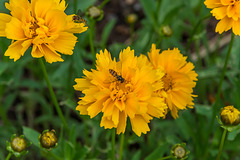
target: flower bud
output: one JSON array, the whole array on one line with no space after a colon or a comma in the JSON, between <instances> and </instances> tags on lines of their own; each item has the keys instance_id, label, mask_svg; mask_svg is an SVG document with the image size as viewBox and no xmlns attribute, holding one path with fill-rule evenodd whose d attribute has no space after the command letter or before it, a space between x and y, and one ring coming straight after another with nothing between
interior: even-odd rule
<instances>
[{"instance_id":1,"label":"flower bud","mask_svg":"<svg viewBox=\"0 0 240 160\"><path fill-rule=\"evenodd\" d=\"M171 152L171 153L176 159L183 160L188 158L187 154L191 153L187 150L186 150L185 146L187 145L184 143L180 143L182 144L177 144L172 147Z\"/></svg>"},{"instance_id":2,"label":"flower bud","mask_svg":"<svg viewBox=\"0 0 240 160\"><path fill-rule=\"evenodd\" d=\"M223 108L222 108L220 113L220 117L223 124L226 125L235 126L239 124L240 122L240 111L232 106L227 106Z\"/></svg>"},{"instance_id":3,"label":"flower bud","mask_svg":"<svg viewBox=\"0 0 240 160\"><path fill-rule=\"evenodd\" d=\"M40 136L39 135L39 140L42 147L48 149L50 149L56 146L57 146L57 142L58 140L56 135L55 130L50 130L52 131L46 130L45 131L44 130Z\"/></svg>"},{"instance_id":4,"label":"flower bud","mask_svg":"<svg viewBox=\"0 0 240 160\"><path fill-rule=\"evenodd\" d=\"M171 28L167 25L166 25L162 27L162 32L164 36L169 37L173 34L173 32Z\"/></svg>"},{"instance_id":5,"label":"flower bud","mask_svg":"<svg viewBox=\"0 0 240 160\"><path fill-rule=\"evenodd\" d=\"M30 143L32 142L26 142L26 141L23 135L19 136L16 136L16 134L13 134L11 137L11 142L6 141L7 149L9 152L14 154L16 156L14 157L19 157L23 156L29 152L25 149L32 144Z\"/></svg>"},{"instance_id":6,"label":"flower bud","mask_svg":"<svg viewBox=\"0 0 240 160\"><path fill-rule=\"evenodd\" d=\"M93 19L96 19L98 21L102 19L103 17L103 10L96 6L92 6L88 8L86 14L87 12L87 16Z\"/></svg>"},{"instance_id":7,"label":"flower bud","mask_svg":"<svg viewBox=\"0 0 240 160\"><path fill-rule=\"evenodd\" d=\"M126 19L126 20L128 24L132 24L136 23L137 19L138 21L138 16L136 14L132 13L133 14L129 14Z\"/></svg>"},{"instance_id":8,"label":"flower bud","mask_svg":"<svg viewBox=\"0 0 240 160\"><path fill-rule=\"evenodd\" d=\"M17 152L21 152L25 150L27 146L27 144L24 138L18 137L14 137L11 142L11 146L13 150Z\"/></svg>"}]
</instances>

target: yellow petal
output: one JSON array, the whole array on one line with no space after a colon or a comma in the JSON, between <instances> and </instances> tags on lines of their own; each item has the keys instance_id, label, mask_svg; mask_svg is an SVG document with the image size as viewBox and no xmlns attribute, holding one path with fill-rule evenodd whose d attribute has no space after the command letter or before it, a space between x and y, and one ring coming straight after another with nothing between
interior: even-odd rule
<instances>
[{"instance_id":1,"label":"yellow petal","mask_svg":"<svg viewBox=\"0 0 240 160\"><path fill-rule=\"evenodd\" d=\"M63 30L64 29L66 25L66 21L65 20L67 15L62 11L56 10L51 10L46 13L45 22L49 29L50 34L54 34L59 32ZM64 33L63 36L65 35Z\"/></svg>"},{"instance_id":2,"label":"yellow petal","mask_svg":"<svg viewBox=\"0 0 240 160\"><path fill-rule=\"evenodd\" d=\"M150 129L147 122L145 120L141 115L136 115L135 117L131 119L130 117L131 126L132 124L132 129L136 134L136 135L140 137L141 136L141 132L142 133L146 134L149 130L150 132Z\"/></svg>"},{"instance_id":3,"label":"yellow petal","mask_svg":"<svg viewBox=\"0 0 240 160\"><path fill-rule=\"evenodd\" d=\"M65 29L66 32L75 33L80 33L85 32L88 28L85 23L74 23L73 18L73 16L76 16L74 15L68 15L66 21L67 21L67 25Z\"/></svg>"},{"instance_id":4,"label":"yellow petal","mask_svg":"<svg viewBox=\"0 0 240 160\"><path fill-rule=\"evenodd\" d=\"M227 7L223 6L223 7L214 8L211 12L216 19L219 20L224 18L227 14Z\"/></svg>"},{"instance_id":5,"label":"yellow petal","mask_svg":"<svg viewBox=\"0 0 240 160\"><path fill-rule=\"evenodd\" d=\"M102 99L99 99L91 105L89 106L87 110L89 115L90 115L90 119L91 118L95 117L98 113L100 113L103 107L103 103L107 100L107 97L103 97Z\"/></svg>"},{"instance_id":6,"label":"yellow petal","mask_svg":"<svg viewBox=\"0 0 240 160\"><path fill-rule=\"evenodd\" d=\"M165 111L167 108L166 104L164 103L164 99L159 97L152 97L149 101L150 104L149 104L147 112L148 114L154 117L161 118L159 117L164 117L165 115Z\"/></svg>"},{"instance_id":7,"label":"yellow petal","mask_svg":"<svg viewBox=\"0 0 240 160\"><path fill-rule=\"evenodd\" d=\"M54 51L44 44L39 47L39 48L41 52L41 47L42 47L42 52L44 55L44 57L48 63L50 63L60 61L60 62L64 61L59 54Z\"/></svg>"},{"instance_id":8,"label":"yellow petal","mask_svg":"<svg viewBox=\"0 0 240 160\"><path fill-rule=\"evenodd\" d=\"M10 15L2 13L0 13L0 37L5 37L6 35L5 31L6 27L6 24L10 22L12 17Z\"/></svg>"},{"instance_id":9,"label":"yellow petal","mask_svg":"<svg viewBox=\"0 0 240 160\"><path fill-rule=\"evenodd\" d=\"M22 20L22 18L25 18L29 16L30 12L29 13L30 4L28 0L10 0L9 3L5 3L6 8L10 10L11 11L11 15L16 18L20 20Z\"/></svg>"},{"instance_id":10,"label":"yellow petal","mask_svg":"<svg viewBox=\"0 0 240 160\"><path fill-rule=\"evenodd\" d=\"M125 110L126 114L131 118L134 118L135 114L139 111L139 105L138 100L135 94L133 93L131 93L127 95L126 105Z\"/></svg>"},{"instance_id":11,"label":"yellow petal","mask_svg":"<svg viewBox=\"0 0 240 160\"><path fill-rule=\"evenodd\" d=\"M231 18L228 18L226 15L226 17L219 21L216 27L215 31L220 33L220 34L224 32L224 31L228 31L230 28L231 30L232 24L233 23Z\"/></svg>"},{"instance_id":12,"label":"yellow petal","mask_svg":"<svg viewBox=\"0 0 240 160\"><path fill-rule=\"evenodd\" d=\"M208 7L206 8L214 8L222 6L222 5L220 1L221 0L207 0L203 3Z\"/></svg>"},{"instance_id":13,"label":"yellow petal","mask_svg":"<svg viewBox=\"0 0 240 160\"><path fill-rule=\"evenodd\" d=\"M116 107L115 106L113 112L112 116L112 120L114 124L114 125L118 125L119 121L119 109Z\"/></svg>"},{"instance_id":14,"label":"yellow petal","mask_svg":"<svg viewBox=\"0 0 240 160\"><path fill-rule=\"evenodd\" d=\"M107 128L110 129L112 128L117 126L115 124L114 126L113 120L112 122L111 117L105 117L103 116L101 120L100 126L105 128L106 130Z\"/></svg>"},{"instance_id":15,"label":"yellow petal","mask_svg":"<svg viewBox=\"0 0 240 160\"><path fill-rule=\"evenodd\" d=\"M55 47L55 50L59 52L64 54L71 55L73 54L73 50L77 39L78 38L71 33L63 32L61 32L60 34L59 32L59 36L58 38L54 40L54 42L50 44L54 49Z\"/></svg>"},{"instance_id":16,"label":"yellow petal","mask_svg":"<svg viewBox=\"0 0 240 160\"><path fill-rule=\"evenodd\" d=\"M22 55L23 55L27 48L23 48L22 43L25 41L17 41L13 43L9 46L4 55L6 56L10 56L10 59L14 59L14 61L18 60L21 56Z\"/></svg>"},{"instance_id":17,"label":"yellow petal","mask_svg":"<svg viewBox=\"0 0 240 160\"><path fill-rule=\"evenodd\" d=\"M6 28L5 33L6 31L6 37L9 39L18 40L22 40L26 39L24 31L22 27L22 22L17 19L18 18L12 17L11 21L10 22L6 24Z\"/></svg>"},{"instance_id":18,"label":"yellow petal","mask_svg":"<svg viewBox=\"0 0 240 160\"><path fill-rule=\"evenodd\" d=\"M123 111L124 112L119 112L119 122L117 128L117 134L124 133L126 128L126 126L127 116L125 112Z\"/></svg>"},{"instance_id":19,"label":"yellow petal","mask_svg":"<svg viewBox=\"0 0 240 160\"><path fill-rule=\"evenodd\" d=\"M40 57L44 56L43 51L41 52L39 48L42 48L41 45L33 45L32 52L31 53L32 57L36 58L40 58Z\"/></svg>"},{"instance_id":20,"label":"yellow petal","mask_svg":"<svg viewBox=\"0 0 240 160\"><path fill-rule=\"evenodd\" d=\"M240 19L237 21L233 21L233 25L232 29L234 34L237 35L239 35L240 37Z\"/></svg>"},{"instance_id":21,"label":"yellow petal","mask_svg":"<svg viewBox=\"0 0 240 160\"><path fill-rule=\"evenodd\" d=\"M89 80L87 80L84 78L76 78L75 81L77 84L73 86L75 90L81 91L88 88L91 84Z\"/></svg>"}]
</instances>

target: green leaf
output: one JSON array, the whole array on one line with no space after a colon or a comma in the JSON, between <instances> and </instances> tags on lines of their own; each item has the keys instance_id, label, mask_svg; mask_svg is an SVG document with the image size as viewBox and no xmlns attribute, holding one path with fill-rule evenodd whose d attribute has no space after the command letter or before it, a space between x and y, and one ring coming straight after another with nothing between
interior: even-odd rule
<instances>
[{"instance_id":1,"label":"green leaf","mask_svg":"<svg viewBox=\"0 0 240 160\"><path fill-rule=\"evenodd\" d=\"M112 30L116 23L116 19L114 18L115 19L111 19L105 26L101 36L101 44L103 50L106 46L107 41L110 34Z\"/></svg>"},{"instance_id":2,"label":"green leaf","mask_svg":"<svg viewBox=\"0 0 240 160\"><path fill-rule=\"evenodd\" d=\"M8 63L2 62L0 64L0 77L8 67Z\"/></svg>"},{"instance_id":3,"label":"green leaf","mask_svg":"<svg viewBox=\"0 0 240 160\"><path fill-rule=\"evenodd\" d=\"M168 144L164 143L166 144L162 144L155 149L152 153L145 158L145 160L155 160L161 158L168 149Z\"/></svg>"},{"instance_id":4,"label":"green leaf","mask_svg":"<svg viewBox=\"0 0 240 160\"><path fill-rule=\"evenodd\" d=\"M139 150L133 155L132 160L140 160L141 158L141 150Z\"/></svg>"},{"instance_id":5,"label":"green leaf","mask_svg":"<svg viewBox=\"0 0 240 160\"><path fill-rule=\"evenodd\" d=\"M23 126L23 133L28 140L34 144L32 145L34 145L39 148L40 148L39 139L38 138L40 134L40 133L30 128Z\"/></svg>"},{"instance_id":6,"label":"green leaf","mask_svg":"<svg viewBox=\"0 0 240 160\"><path fill-rule=\"evenodd\" d=\"M157 23L155 19L154 18L154 13L156 9L156 5L155 1L151 0L140 0L141 6L143 7L144 13L145 13L147 17L153 25L156 25Z\"/></svg>"},{"instance_id":7,"label":"green leaf","mask_svg":"<svg viewBox=\"0 0 240 160\"><path fill-rule=\"evenodd\" d=\"M207 117L211 117L212 113L212 107L208 105L195 104L195 108L197 113L200 115L207 116Z\"/></svg>"},{"instance_id":8,"label":"green leaf","mask_svg":"<svg viewBox=\"0 0 240 160\"><path fill-rule=\"evenodd\" d=\"M88 149L84 146L84 147L80 145L82 144L78 143L76 147L76 151L77 151L75 155L74 159L82 160L87 159L84 157L86 157L88 153Z\"/></svg>"}]
</instances>

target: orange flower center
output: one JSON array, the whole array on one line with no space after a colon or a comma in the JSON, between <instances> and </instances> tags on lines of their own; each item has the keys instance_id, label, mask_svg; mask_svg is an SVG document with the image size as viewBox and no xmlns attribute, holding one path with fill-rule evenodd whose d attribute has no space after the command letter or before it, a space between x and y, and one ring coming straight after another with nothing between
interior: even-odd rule
<instances>
[{"instance_id":1,"label":"orange flower center","mask_svg":"<svg viewBox=\"0 0 240 160\"><path fill-rule=\"evenodd\" d=\"M44 40L42 39L45 39L46 37L50 37L49 33L49 29L45 24L45 20L40 18L36 19L35 17L32 17L30 22L26 23L24 31L25 31L25 33L26 37L34 39L35 38ZM39 42L42 43L44 42Z\"/></svg>"},{"instance_id":2,"label":"orange flower center","mask_svg":"<svg viewBox=\"0 0 240 160\"><path fill-rule=\"evenodd\" d=\"M172 77L170 75L166 74L162 77L162 80L164 84L164 90L167 91L171 89L172 89L173 83L174 85Z\"/></svg>"},{"instance_id":3,"label":"orange flower center","mask_svg":"<svg viewBox=\"0 0 240 160\"><path fill-rule=\"evenodd\" d=\"M116 81L111 83L109 88L110 88L111 93L110 95L113 101L117 100L120 101L124 102L126 99L127 94L130 92L132 92L133 88L132 84L128 82L126 82L126 79L122 84L120 81Z\"/></svg>"}]
</instances>

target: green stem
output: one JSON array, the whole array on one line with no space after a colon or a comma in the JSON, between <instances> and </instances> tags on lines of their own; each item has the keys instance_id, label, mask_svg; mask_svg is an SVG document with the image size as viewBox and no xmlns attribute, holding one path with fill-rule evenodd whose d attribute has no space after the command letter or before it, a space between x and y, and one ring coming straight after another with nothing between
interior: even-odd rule
<instances>
[{"instance_id":1,"label":"green stem","mask_svg":"<svg viewBox=\"0 0 240 160\"><path fill-rule=\"evenodd\" d=\"M92 55L92 68L95 68L95 61L96 53L94 47L93 41L94 37L93 39L94 34L95 22L95 20L91 20L90 18L90 22L89 37L89 42L90 48Z\"/></svg>"},{"instance_id":2,"label":"green stem","mask_svg":"<svg viewBox=\"0 0 240 160\"><path fill-rule=\"evenodd\" d=\"M122 160L123 159L123 155L124 141L124 133L122 133L121 136L120 143L119 156L119 160Z\"/></svg>"},{"instance_id":3,"label":"green stem","mask_svg":"<svg viewBox=\"0 0 240 160\"><path fill-rule=\"evenodd\" d=\"M194 36L198 28L202 22L203 21L211 16L211 14L209 14L200 19L196 25L194 27L189 39L186 47L186 54L188 54L190 46L193 40L193 36Z\"/></svg>"},{"instance_id":4,"label":"green stem","mask_svg":"<svg viewBox=\"0 0 240 160\"><path fill-rule=\"evenodd\" d=\"M232 48L234 40L235 35L234 34L233 32L231 38L231 39L228 50L227 55L226 57L224 66L222 72L219 84L217 93L216 98L216 100L213 106L213 110L211 119L208 131L207 138L206 140L208 141L209 138L212 131L214 122L217 112L219 108L218 106L220 101L220 96L222 85L225 75L227 68L228 62L230 58ZM208 145L206 148L205 157L207 157L208 151Z\"/></svg>"},{"instance_id":5,"label":"green stem","mask_svg":"<svg viewBox=\"0 0 240 160\"><path fill-rule=\"evenodd\" d=\"M77 12L77 0L74 0L73 3L73 8L75 15Z\"/></svg>"},{"instance_id":6,"label":"green stem","mask_svg":"<svg viewBox=\"0 0 240 160\"><path fill-rule=\"evenodd\" d=\"M39 59L39 63L43 72L44 77L46 81L50 94L52 101L58 114L58 115L60 118L65 128L65 130L66 128L68 132L69 130L69 128L64 117L60 107L59 106L57 99L52 87L47 74L46 68L44 64L44 63L40 57Z\"/></svg>"},{"instance_id":7,"label":"green stem","mask_svg":"<svg viewBox=\"0 0 240 160\"><path fill-rule=\"evenodd\" d=\"M112 160L115 160L115 130L113 127L112 132Z\"/></svg>"},{"instance_id":8,"label":"green stem","mask_svg":"<svg viewBox=\"0 0 240 160\"><path fill-rule=\"evenodd\" d=\"M104 0L98 7L101 9L111 0Z\"/></svg>"},{"instance_id":9,"label":"green stem","mask_svg":"<svg viewBox=\"0 0 240 160\"><path fill-rule=\"evenodd\" d=\"M170 156L163 157L157 160L164 160L174 158L171 154Z\"/></svg>"},{"instance_id":10,"label":"green stem","mask_svg":"<svg viewBox=\"0 0 240 160\"><path fill-rule=\"evenodd\" d=\"M213 112L211 121L210 126L210 130L212 129L215 117L216 117L217 110L219 109L218 106L220 100L220 96L222 85L225 75L227 68L228 62L230 58L232 48L235 35L232 33L231 39L228 50L227 55L226 57L224 66L222 72L219 84L217 93L216 98L217 98L215 104L213 106Z\"/></svg>"},{"instance_id":11,"label":"green stem","mask_svg":"<svg viewBox=\"0 0 240 160\"><path fill-rule=\"evenodd\" d=\"M12 153L9 153L5 160L9 160L12 155Z\"/></svg>"},{"instance_id":12,"label":"green stem","mask_svg":"<svg viewBox=\"0 0 240 160\"><path fill-rule=\"evenodd\" d=\"M64 159L56 155L50 151L48 151L44 149L44 150L42 151L46 153L46 157L52 156L51 157L55 159L53 160L62 160Z\"/></svg>"},{"instance_id":13,"label":"green stem","mask_svg":"<svg viewBox=\"0 0 240 160\"><path fill-rule=\"evenodd\" d=\"M0 114L4 125L8 126L10 124L7 117L6 110L2 107L4 106L0 105Z\"/></svg>"},{"instance_id":14,"label":"green stem","mask_svg":"<svg viewBox=\"0 0 240 160\"><path fill-rule=\"evenodd\" d=\"M220 160L221 155L223 148L225 140L226 135L227 133L227 129L224 129L224 132L223 132L220 144L219 148L219 152L217 157L216 160Z\"/></svg>"}]
</instances>

